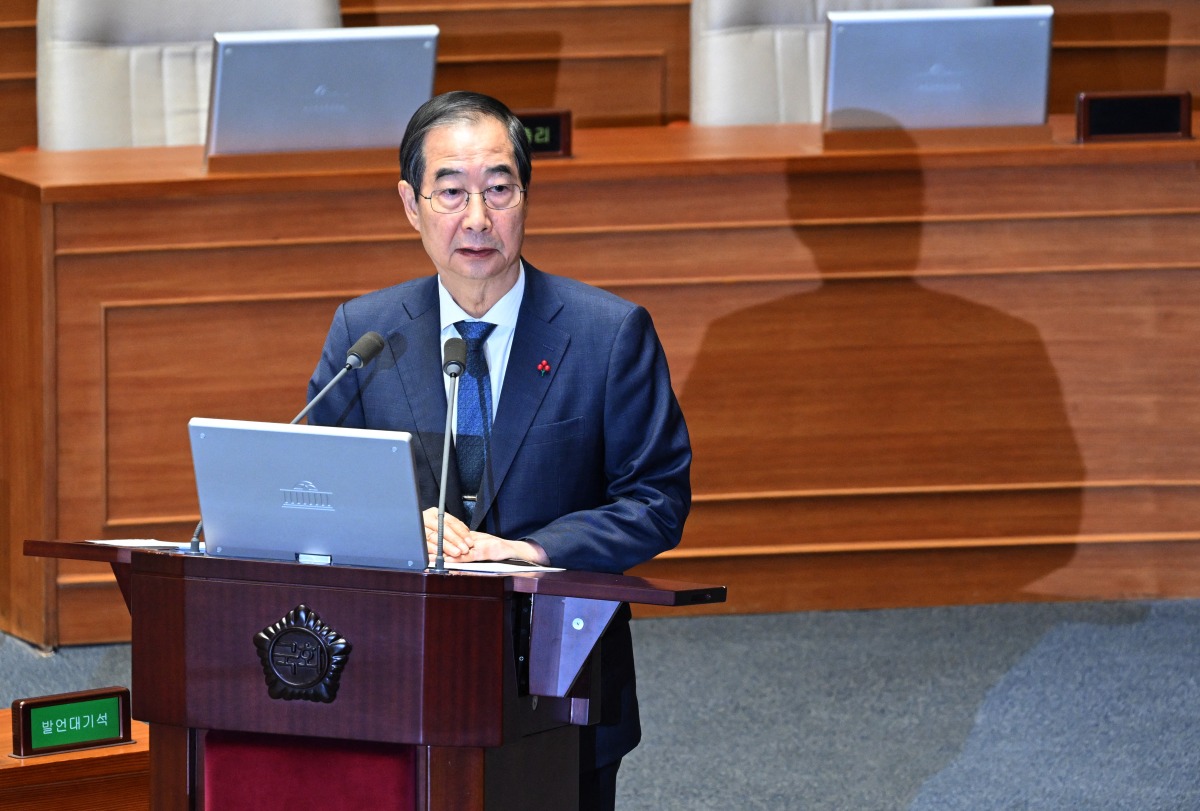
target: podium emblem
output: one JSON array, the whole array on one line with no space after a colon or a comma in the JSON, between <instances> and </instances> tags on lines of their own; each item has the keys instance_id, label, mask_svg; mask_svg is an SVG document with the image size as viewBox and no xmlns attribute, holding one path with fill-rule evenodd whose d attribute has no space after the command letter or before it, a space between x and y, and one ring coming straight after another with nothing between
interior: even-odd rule
<instances>
[{"instance_id":1,"label":"podium emblem","mask_svg":"<svg viewBox=\"0 0 1200 811\"><path fill-rule=\"evenodd\" d=\"M272 699L301 700L330 703L335 700L341 674L353 646L336 631L324 623L316 613L302 603L277 622L259 632L254 639L263 668L269 694Z\"/></svg>"}]
</instances>

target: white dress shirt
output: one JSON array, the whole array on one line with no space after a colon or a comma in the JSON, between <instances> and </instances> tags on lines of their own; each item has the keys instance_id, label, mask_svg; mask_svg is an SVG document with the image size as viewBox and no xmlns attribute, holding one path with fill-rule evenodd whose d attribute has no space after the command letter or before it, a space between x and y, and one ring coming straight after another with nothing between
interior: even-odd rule
<instances>
[{"instance_id":1,"label":"white dress shirt","mask_svg":"<svg viewBox=\"0 0 1200 811\"><path fill-rule=\"evenodd\" d=\"M454 324L459 321L483 321L497 325L485 342L484 349L489 371L492 399L492 419L496 415L525 286L525 276L522 264L517 282L482 318L474 318L466 313L453 299L438 277L441 333L443 356L445 343L449 338L459 336ZM447 376L446 381L447 396L449 399L451 381ZM453 424L456 432L456 419Z\"/></svg>"}]
</instances>

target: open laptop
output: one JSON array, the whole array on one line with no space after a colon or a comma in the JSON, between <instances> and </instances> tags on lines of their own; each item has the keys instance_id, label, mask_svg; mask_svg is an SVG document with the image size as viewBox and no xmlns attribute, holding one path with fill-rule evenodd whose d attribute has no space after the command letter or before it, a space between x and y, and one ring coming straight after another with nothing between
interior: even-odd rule
<instances>
[{"instance_id":1,"label":"open laptop","mask_svg":"<svg viewBox=\"0 0 1200 811\"><path fill-rule=\"evenodd\" d=\"M413 462L410 433L216 419L194 418L188 423L207 554L219 556L416 570L427 568L427 556Z\"/></svg>"},{"instance_id":2,"label":"open laptop","mask_svg":"<svg viewBox=\"0 0 1200 811\"><path fill-rule=\"evenodd\" d=\"M205 157L212 155L348 149L397 146L414 111L432 96L439 27L423 25L220 33L215 34Z\"/></svg>"},{"instance_id":3,"label":"open laptop","mask_svg":"<svg viewBox=\"0 0 1200 811\"><path fill-rule=\"evenodd\" d=\"M1050 64L1052 7L1047 5L950 9L829 12L824 126L827 131L898 127L906 129L1041 125L1046 122Z\"/></svg>"}]
</instances>

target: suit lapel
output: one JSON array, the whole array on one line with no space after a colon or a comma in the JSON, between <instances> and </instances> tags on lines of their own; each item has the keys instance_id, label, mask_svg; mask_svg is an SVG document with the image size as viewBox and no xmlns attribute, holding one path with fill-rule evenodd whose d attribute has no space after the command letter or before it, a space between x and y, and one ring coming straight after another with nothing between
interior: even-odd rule
<instances>
[{"instance_id":1,"label":"suit lapel","mask_svg":"<svg viewBox=\"0 0 1200 811\"><path fill-rule=\"evenodd\" d=\"M417 451L415 463L426 467L435 484L440 483L442 450L440 443L446 420L446 397L441 367L440 322L436 277L429 277L428 282L419 286L413 295L404 300L403 306L410 320L397 326L387 337L388 344L396 360L394 371L404 392L413 415L414 441Z\"/></svg>"},{"instance_id":2,"label":"suit lapel","mask_svg":"<svg viewBox=\"0 0 1200 811\"><path fill-rule=\"evenodd\" d=\"M522 445L535 416L552 385L570 340L570 333L550 324L564 304L550 289L541 273L526 263L526 285L508 362L498 410L492 429L492 438L488 459L488 475L472 523L473 528L480 526L484 517L490 510L518 451ZM543 376L537 368L543 360L550 364L550 371Z\"/></svg>"}]
</instances>

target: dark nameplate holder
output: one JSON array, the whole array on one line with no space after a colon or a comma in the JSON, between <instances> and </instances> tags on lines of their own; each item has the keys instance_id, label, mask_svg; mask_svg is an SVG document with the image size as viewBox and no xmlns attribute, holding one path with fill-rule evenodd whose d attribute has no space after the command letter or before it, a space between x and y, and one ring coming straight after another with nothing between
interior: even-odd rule
<instances>
[{"instance_id":1,"label":"dark nameplate holder","mask_svg":"<svg viewBox=\"0 0 1200 811\"><path fill-rule=\"evenodd\" d=\"M19 758L131 743L130 691L122 686L16 700L12 704L12 724L13 756Z\"/></svg>"},{"instance_id":2,"label":"dark nameplate holder","mask_svg":"<svg viewBox=\"0 0 1200 811\"><path fill-rule=\"evenodd\" d=\"M1077 140L1081 142L1126 140L1187 139L1192 137L1191 92L1112 92L1080 93L1077 99L1076 110Z\"/></svg>"},{"instance_id":3,"label":"dark nameplate holder","mask_svg":"<svg viewBox=\"0 0 1200 811\"><path fill-rule=\"evenodd\" d=\"M515 113L524 125L529 138L533 154L537 157L569 157L571 153L572 117L570 111L560 110L533 110Z\"/></svg>"}]
</instances>

